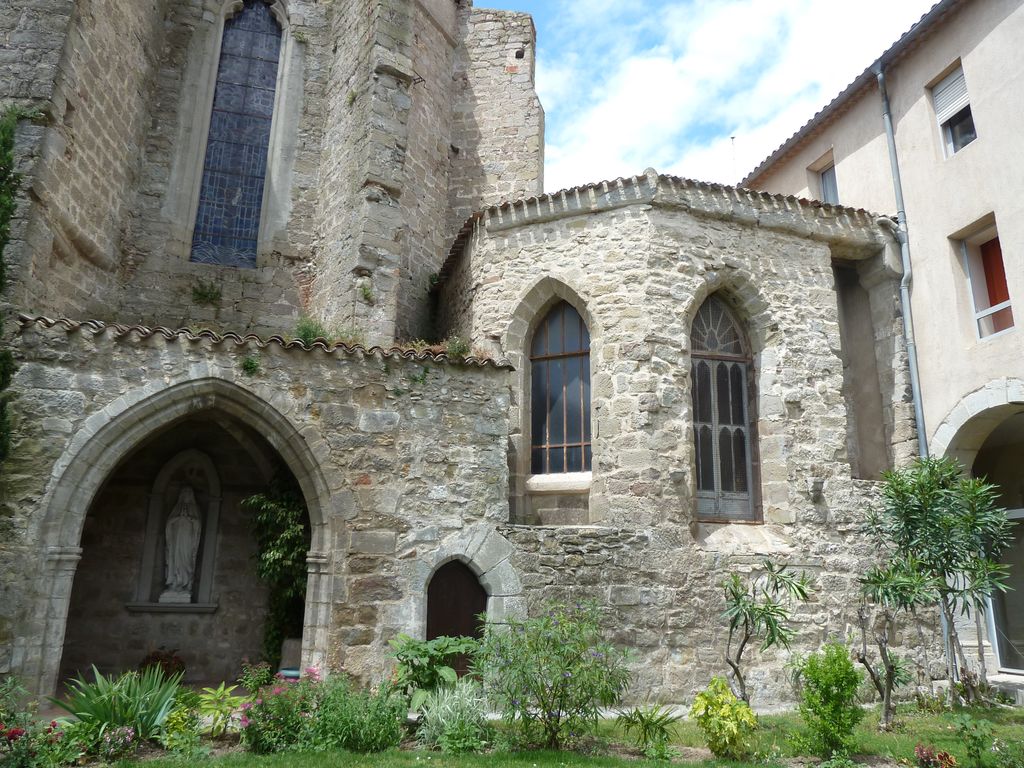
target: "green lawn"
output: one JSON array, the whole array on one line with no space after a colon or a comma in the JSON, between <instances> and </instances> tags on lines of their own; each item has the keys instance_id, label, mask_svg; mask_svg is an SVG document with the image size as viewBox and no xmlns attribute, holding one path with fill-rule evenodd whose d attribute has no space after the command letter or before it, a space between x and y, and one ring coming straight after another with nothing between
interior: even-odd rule
<instances>
[{"instance_id":1,"label":"green lawn","mask_svg":"<svg viewBox=\"0 0 1024 768\"><path fill-rule=\"evenodd\" d=\"M332 768L339 766L358 768L570 768L643 768L666 765L657 761L639 760L602 756L595 757L563 752L534 752L456 757L424 751L393 751L382 754L362 755L342 753L289 753L267 756L258 756L240 752L209 760L202 763L217 768L257 766L261 768ZM931 715L917 713L912 707L900 713L898 729L892 733L882 734L877 731L877 713L870 712L857 730L857 755L913 761L914 745L921 743L950 751L962 766L968 765L967 757L958 739L951 714ZM758 749L764 754L782 758L798 756L791 740L801 729L799 717L794 714L759 717ZM1024 743L1024 709L1002 708L970 711L975 718L988 720L996 725L996 737L1006 743ZM682 722L677 725L674 743L681 747L704 747L700 732L692 722ZM601 724L600 737L603 741L622 743L627 742L612 720ZM123 762L121 766L182 766L181 760ZM693 763L678 761L676 765L713 765L712 761ZM995 766L990 757L988 765Z\"/></svg>"}]
</instances>

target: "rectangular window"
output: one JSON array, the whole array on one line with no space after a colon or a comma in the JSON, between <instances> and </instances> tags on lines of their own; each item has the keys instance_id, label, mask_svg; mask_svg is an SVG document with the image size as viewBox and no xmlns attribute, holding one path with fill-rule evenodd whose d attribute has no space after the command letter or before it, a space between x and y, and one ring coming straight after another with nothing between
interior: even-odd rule
<instances>
[{"instance_id":1,"label":"rectangular window","mask_svg":"<svg viewBox=\"0 0 1024 768\"><path fill-rule=\"evenodd\" d=\"M941 130L947 157L956 153L977 138L964 75L962 67L958 66L955 70L941 80L932 87L932 98L937 120Z\"/></svg>"},{"instance_id":2,"label":"rectangular window","mask_svg":"<svg viewBox=\"0 0 1024 768\"><path fill-rule=\"evenodd\" d=\"M833 205L839 204L839 199L836 176L836 170L834 165L829 165L820 172L821 201Z\"/></svg>"},{"instance_id":3,"label":"rectangular window","mask_svg":"<svg viewBox=\"0 0 1024 768\"><path fill-rule=\"evenodd\" d=\"M979 338L985 338L1012 329L1014 322L999 237L994 227L990 227L976 235L961 241L961 248L973 305L975 323Z\"/></svg>"}]
</instances>

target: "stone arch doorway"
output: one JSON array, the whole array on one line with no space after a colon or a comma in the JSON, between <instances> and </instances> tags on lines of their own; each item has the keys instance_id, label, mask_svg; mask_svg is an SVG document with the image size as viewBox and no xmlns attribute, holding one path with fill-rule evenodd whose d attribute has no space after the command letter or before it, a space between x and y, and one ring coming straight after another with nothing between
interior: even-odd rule
<instances>
[{"instance_id":1,"label":"stone arch doorway","mask_svg":"<svg viewBox=\"0 0 1024 768\"><path fill-rule=\"evenodd\" d=\"M466 636L478 638L482 636L483 624L479 617L487 611L488 594L473 571L460 560L452 560L438 568L432 576L427 588L427 606L426 639L430 640L441 636ZM465 655L455 658L454 667L461 676L468 672L469 659Z\"/></svg>"},{"instance_id":2,"label":"stone arch doorway","mask_svg":"<svg viewBox=\"0 0 1024 768\"><path fill-rule=\"evenodd\" d=\"M246 456L247 471L255 475L261 461L268 466L277 458L295 478L308 509L310 528L306 597L302 636L302 666L323 666L326 656L330 598L330 582L325 513L330 497L321 469L326 459L323 445L310 445L290 419L269 404L274 392L257 393L218 378L183 381L172 386L148 386L124 395L88 419L56 464L44 502L46 511L37 533L44 569L41 597L30 620L40 629L30 633L17 672L36 692L49 693L55 691L60 671L76 573L84 555L83 534L94 504L100 502L113 476L149 445L159 444L165 435L184 424L206 424L210 429L219 428L235 442L257 436L260 448ZM137 639L132 651L138 653L145 640Z\"/></svg>"},{"instance_id":3,"label":"stone arch doorway","mask_svg":"<svg viewBox=\"0 0 1024 768\"><path fill-rule=\"evenodd\" d=\"M1007 509L1009 517L1015 521L1012 546L1004 553L1003 562L1010 567L1009 585L1012 591L993 597L987 629L988 639L998 668L1005 672L1024 674L1024 382L1012 379L995 381L965 397L938 427L932 442L933 453L956 458L974 477L983 477L996 486L999 493L998 503Z\"/></svg>"}]
</instances>

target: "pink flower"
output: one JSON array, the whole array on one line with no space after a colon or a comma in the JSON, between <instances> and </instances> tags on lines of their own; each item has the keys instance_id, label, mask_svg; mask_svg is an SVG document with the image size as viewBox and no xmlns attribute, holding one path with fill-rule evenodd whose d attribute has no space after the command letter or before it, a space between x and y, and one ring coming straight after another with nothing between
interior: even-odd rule
<instances>
[{"instance_id":1,"label":"pink flower","mask_svg":"<svg viewBox=\"0 0 1024 768\"><path fill-rule=\"evenodd\" d=\"M246 728L250 725L250 721L247 717L243 715L240 719L240 723L242 728Z\"/></svg>"},{"instance_id":2,"label":"pink flower","mask_svg":"<svg viewBox=\"0 0 1024 768\"><path fill-rule=\"evenodd\" d=\"M253 705L252 702L247 701L242 704L241 708L243 711L247 711L252 708Z\"/></svg>"},{"instance_id":3,"label":"pink flower","mask_svg":"<svg viewBox=\"0 0 1024 768\"><path fill-rule=\"evenodd\" d=\"M277 686L273 689L272 694L275 695L279 695L283 693L284 692L284 688L280 686Z\"/></svg>"}]
</instances>

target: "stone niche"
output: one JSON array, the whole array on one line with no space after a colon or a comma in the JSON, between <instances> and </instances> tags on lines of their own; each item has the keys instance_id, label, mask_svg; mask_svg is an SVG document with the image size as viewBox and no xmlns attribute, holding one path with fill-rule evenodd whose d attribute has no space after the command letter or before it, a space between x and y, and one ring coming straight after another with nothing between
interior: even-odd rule
<instances>
[{"instance_id":1,"label":"stone niche","mask_svg":"<svg viewBox=\"0 0 1024 768\"><path fill-rule=\"evenodd\" d=\"M276 466L276 456L263 438L230 418L188 419L150 438L113 471L91 505L82 533L82 557L74 580L60 675L64 678L79 673L88 674L93 663L105 673L134 669L148 652L161 648L176 650L186 663L186 681L200 683L234 679L243 658L260 658L268 592L255 573L256 546L241 499L265 489ZM164 529L184 486L192 487L203 525L196 555L194 580L187 602L160 602L166 588Z\"/></svg>"},{"instance_id":2,"label":"stone niche","mask_svg":"<svg viewBox=\"0 0 1024 768\"><path fill-rule=\"evenodd\" d=\"M171 459L160 471L149 496L145 538L135 601L126 606L131 610L170 612L214 612L218 605L212 601L213 573L221 498L221 486L214 464L207 454L195 449L187 449ZM170 551L176 546L173 539L182 537L171 532L172 518L182 519L177 510L185 506L193 507L194 531L188 533L195 541L181 541L176 548L189 551L178 558L189 561L178 566L177 571L186 568L191 572L186 587L172 585L174 567L167 562L176 558Z\"/></svg>"}]
</instances>

